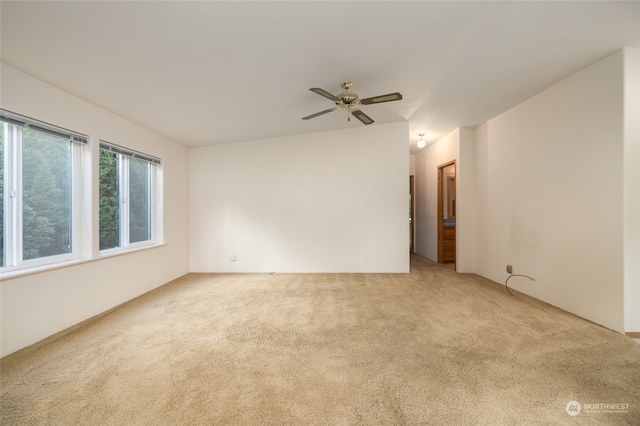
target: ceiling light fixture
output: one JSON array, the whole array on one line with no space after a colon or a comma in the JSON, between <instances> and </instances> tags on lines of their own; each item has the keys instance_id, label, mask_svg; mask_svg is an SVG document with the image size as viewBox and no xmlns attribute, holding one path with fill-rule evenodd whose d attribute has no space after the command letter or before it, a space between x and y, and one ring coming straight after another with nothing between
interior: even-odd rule
<instances>
[{"instance_id":1,"label":"ceiling light fixture","mask_svg":"<svg viewBox=\"0 0 640 426\"><path fill-rule=\"evenodd\" d=\"M420 133L419 135L420 137L419 141L417 143L417 147L419 148L423 148L426 144L425 140L424 139L424 133Z\"/></svg>"}]
</instances>

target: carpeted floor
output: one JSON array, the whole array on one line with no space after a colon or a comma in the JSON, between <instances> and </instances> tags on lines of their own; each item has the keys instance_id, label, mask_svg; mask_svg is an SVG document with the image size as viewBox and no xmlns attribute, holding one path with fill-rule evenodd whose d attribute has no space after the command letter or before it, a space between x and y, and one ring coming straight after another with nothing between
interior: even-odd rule
<instances>
[{"instance_id":1,"label":"carpeted floor","mask_svg":"<svg viewBox=\"0 0 640 426\"><path fill-rule=\"evenodd\" d=\"M1 425L243 425L276 424L296 425L551 424L640 424L640 346L631 339L518 293L512 298L503 287L474 275L460 274L416 256L410 274L190 274L130 302L70 332L1 359Z\"/></svg>"}]
</instances>

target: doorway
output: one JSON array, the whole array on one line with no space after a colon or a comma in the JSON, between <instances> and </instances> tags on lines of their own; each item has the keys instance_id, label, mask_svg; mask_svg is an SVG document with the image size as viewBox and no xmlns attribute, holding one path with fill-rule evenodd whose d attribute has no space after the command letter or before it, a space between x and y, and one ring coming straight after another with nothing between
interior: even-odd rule
<instances>
[{"instance_id":1,"label":"doorway","mask_svg":"<svg viewBox=\"0 0 640 426\"><path fill-rule=\"evenodd\" d=\"M409 205L410 215L409 219L410 245L410 254L413 254L415 251L415 182L414 177L412 174L410 177L410 182L409 186L410 190L409 199L410 207Z\"/></svg>"},{"instance_id":2,"label":"doorway","mask_svg":"<svg viewBox=\"0 0 640 426\"><path fill-rule=\"evenodd\" d=\"M454 160L438 166L438 263L454 263L454 268L456 263L456 215L457 211L456 196L456 164Z\"/></svg>"}]
</instances>

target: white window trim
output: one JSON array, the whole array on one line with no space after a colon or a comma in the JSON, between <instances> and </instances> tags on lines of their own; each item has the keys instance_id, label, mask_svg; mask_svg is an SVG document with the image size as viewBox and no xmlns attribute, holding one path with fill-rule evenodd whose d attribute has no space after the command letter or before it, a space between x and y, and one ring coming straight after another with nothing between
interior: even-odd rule
<instances>
[{"instance_id":1,"label":"white window trim","mask_svg":"<svg viewBox=\"0 0 640 426\"><path fill-rule=\"evenodd\" d=\"M162 218L161 214L162 210L160 191L160 181L162 162L157 158L136 152L105 141L100 141L100 145L99 150L106 146L116 149L113 151L119 154L119 168L120 172L119 189L120 198L119 202L121 207L126 203L126 208L121 208L120 221L120 230L121 246L100 250L98 252L100 257L107 257L144 248L160 245L162 244L161 226L160 226ZM129 189L129 164L130 158L142 159L149 162L151 166L149 176L149 198L151 229L150 228L151 235L149 240L131 243L130 240ZM96 244L99 248L99 234L98 232ZM97 214L99 228L99 208Z\"/></svg>"},{"instance_id":2,"label":"white window trim","mask_svg":"<svg viewBox=\"0 0 640 426\"><path fill-rule=\"evenodd\" d=\"M10 259L14 264L0 268L0 279L7 279L97 261L107 257L117 256L164 246L163 237L163 164L159 158L137 152L94 138L79 133L0 109L1 118L0 125L6 126L5 136L7 140L4 153L4 208L5 215L4 232L5 240L19 241L5 244L5 249L13 250ZM20 142L22 128L31 128L65 137L69 135L71 154L71 204L70 208L71 222L71 252L58 255L26 260L22 260L22 224L16 222L21 221L22 198L21 187L22 165ZM100 251L98 226L94 226L99 220L99 209L97 205L93 205L96 175L94 167L87 167L99 154L102 144L106 144L130 157L145 160L151 164L150 175L149 199L151 227L151 239Z\"/></svg>"},{"instance_id":3,"label":"white window trim","mask_svg":"<svg viewBox=\"0 0 640 426\"><path fill-rule=\"evenodd\" d=\"M71 251L68 253L25 260L23 259L22 220L23 197L22 182L22 139L21 135L23 127L15 124L0 122L0 125L5 125L5 139L11 143L5 144L4 159L5 183L4 205L5 217L4 229L5 243L5 255L7 266L0 267L0 277L6 274L28 270L42 266L64 263L80 259L82 251L80 245L80 231L83 183L82 174L82 152L84 144L69 141L69 146L71 158L71 202L70 208L71 222L70 230L71 234Z\"/></svg>"}]
</instances>

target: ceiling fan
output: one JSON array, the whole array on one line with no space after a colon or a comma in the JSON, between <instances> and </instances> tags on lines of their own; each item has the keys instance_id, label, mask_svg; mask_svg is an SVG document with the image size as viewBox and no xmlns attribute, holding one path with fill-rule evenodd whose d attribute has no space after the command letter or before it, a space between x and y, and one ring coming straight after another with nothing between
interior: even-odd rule
<instances>
[{"instance_id":1,"label":"ceiling fan","mask_svg":"<svg viewBox=\"0 0 640 426\"><path fill-rule=\"evenodd\" d=\"M350 121L351 114L367 126L375 121L356 107L360 105L367 105L393 101L402 100L402 96L399 92L362 99L356 94L349 91L353 83L346 81L340 85L345 90L338 95L334 95L320 88L311 88L310 90L335 102L336 106L332 108L304 117L303 120L308 120L325 114L333 111L339 108L345 110L347 114L348 121Z\"/></svg>"}]
</instances>

